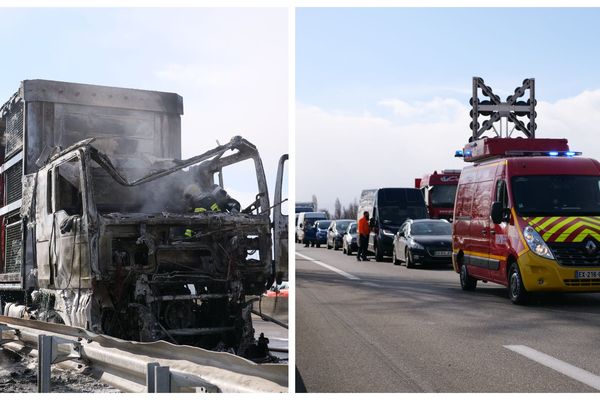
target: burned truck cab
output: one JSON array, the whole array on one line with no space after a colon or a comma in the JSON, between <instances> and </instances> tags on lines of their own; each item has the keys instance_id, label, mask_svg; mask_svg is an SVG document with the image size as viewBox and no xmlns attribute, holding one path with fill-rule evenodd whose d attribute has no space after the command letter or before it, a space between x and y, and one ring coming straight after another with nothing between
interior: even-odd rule
<instances>
[{"instance_id":1,"label":"burned truck cab","mask_svg":"<svg viewBox=\"0 0 600 400\"><path fill-rule=\"evenodd\" d=\"M70 325L125 339L140 341L162 340L212 349L231 351L243 356L256 357L256 346L251 316L253 296L259 296L287 271L278 270L273 258L273 234L280 239L287 225L271 222L271 204L261 159L255 145L238 136L199 155L185 160L174 157L179 151L164 134L143 132L135 122L140 116L164 122L153 127L175 127L175 143L179 143L179 123L151 114L125 111L92 107L88 109L78 106L70 110L89 127L102 130L115 129L115 120L120 120L121 135L97 135L74 142L53 143L36 152L36 167L24 168L20 213L14 215L23 232L19 258L23 265L13 293L23 295L7 297L7 292L0 290L0 300L18 308L17 316ZM124 152L123 145L140 149L151 149L144 152ZM275 243L275 252L280 255L287 242ZM137 96L153 99L156 95L136 92ZM110 122L103 113L116 114ZM138 137L155 138L153 143ZM105 89L93 86L99 94ZM119 93L129 93L124 89L115 89ZM66 138L54 132L54 138ZM275 209L281 210L277 199Z\"/></svg>"}]
</instances>

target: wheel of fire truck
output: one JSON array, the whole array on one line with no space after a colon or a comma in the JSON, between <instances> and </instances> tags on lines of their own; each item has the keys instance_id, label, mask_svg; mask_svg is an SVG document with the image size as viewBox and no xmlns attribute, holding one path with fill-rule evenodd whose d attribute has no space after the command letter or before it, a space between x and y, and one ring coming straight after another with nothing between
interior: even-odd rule
<instances>
[{"instance_id":1,"label":"wheel of fire truck","mask_svg":"<svg viewBox=\"0 0 600 400\"><path fill-rule=\"evenodd\" d=\"M510 300L515 304L526 304L528 299L528 293L523 284L522 279L519 268L516 262L513 262L510 267L509 272L509 285L508 292Z\"/></svg>"},{"instance_id":2,"label":"wheel of fire truck","mask_svg":"<svg viewBox=\"0 0 600 400\"><path fill-rule=\"evenodd\" d=\"M469 275L467 268L467 267L461 260L460 279L461 288L466 291L474 291L476 288L477 284L477 280Z\"/></svg>"},{"instance_id":3,"label":"wheel of fire truck","mask_svg":"<svg viewBox=\"0 0 600 400\"><path fill-rule=\"evenodd\" d=\"M415 266L412 256L412 254L409 249L406 249L405 255L405 259L406 267L410 269L411 268Z\"/></svg>"},{"instance_id":4,"label":"wheel of fire truck","mask_svg":"<svg viewBox=\"0 0 600 400\"><path fill-rule=\"evenodd\" d=\"M396 249L394 245L392 253L392 260L394 265L400 265L401 262L400 261L397 257L396 254Z\"/></svg>"},{"instance_id":5,"label":"wheel of fire truck","mask_svg":"<svg viewBox=\"0 0 600 400\"><path fill-rule=\"evenodd\" d=\"M375 248L375 258L377 262L379 262L383 261L383 255L384 257L383 250L378 246L376 247Z\"/></svg>"}]
</instances>

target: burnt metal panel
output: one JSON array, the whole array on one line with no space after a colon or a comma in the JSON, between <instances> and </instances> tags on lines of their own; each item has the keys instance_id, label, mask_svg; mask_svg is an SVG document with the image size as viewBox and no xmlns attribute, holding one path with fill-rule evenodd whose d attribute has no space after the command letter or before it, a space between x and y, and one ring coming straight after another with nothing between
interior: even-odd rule
<instances>
[{"instance_id":1,"label":"burnt metal panel","mask_svg":"<svg viewBox=\"0 0 600 400\"><path fill-rule=\"evenodd\" d=\"M18 163L8 169L5 174L6 175L5 180L5 189L7 204L9 204L22 198L22 161L19 161Z\"/></svg>"},{"instance_id":2,"label":"burnt metal panel","mask_svg":"<svg viewBox=\"0 0 600 400\"><path fill-rule=\"evenodd\" d=\"M136 110L143 110L164 113L183 114L183 102L182 97L174 93L122 88L45 80L25 80L22 84L22 95L25 101L30 102L34 101L69 104L73 104Z\"/></svg>"},{"instance_id":3,"label":"burnt metal panel","mask_svg":"<svg viewBox=\"0 0 600 400\"><path fill-rule=\"evenodd\" d=\"M22 101L14 104L6 116L5 121L6 126L4 135L5 143L5 152L7 158L19 151L23 146L24 122L24 109Z\"/></svg>"},{"instance_id":4,"label":"burnt metal panel","mask_svg":"<svg viewBox=\"0 0 600 400\"><path fill-rule=\"evenodd\" d=\"M21 271L22 263L22 224L20 220L16 222L6 226L6 239L5 246L6 252L4 273L18 273Z\"/></svg>"}]
</instances>

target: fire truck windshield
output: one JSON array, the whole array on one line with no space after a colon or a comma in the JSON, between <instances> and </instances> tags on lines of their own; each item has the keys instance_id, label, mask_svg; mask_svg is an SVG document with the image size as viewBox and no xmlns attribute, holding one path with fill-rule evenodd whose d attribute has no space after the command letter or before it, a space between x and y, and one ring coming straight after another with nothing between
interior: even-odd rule
<instances>
[{"instance_id":1,"label":"fire truck windshield","mask_svg":"<svg viewBox=\"0 0 600 400\"><path fill-rule=\"evenodd\" d=\"M600 176L554 175L556 176L517 176L512 178L512 189L515 208L517 213L523 216L569 216L600 215Z\"/></svg>"},{"instance_id":2,"label":"fire truck windshield","mask_svg":"<svg viewBox=\"0 0 600 400\"><path fill-rule=\"evenodd\" d=\"M431 206L438 207L445 207L452 208L454 204L457 187L456 185L439 185L432 187L429 193L429 202Z\"/></svg>"}]
</instances>

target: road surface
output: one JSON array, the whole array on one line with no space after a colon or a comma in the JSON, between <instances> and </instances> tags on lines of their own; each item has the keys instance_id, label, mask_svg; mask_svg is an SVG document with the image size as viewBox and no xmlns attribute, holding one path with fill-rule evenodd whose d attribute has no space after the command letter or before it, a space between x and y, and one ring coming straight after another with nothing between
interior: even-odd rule
<instances>
[{"instance_id":1,"label":"road surface","mask_svg":"<svg viewBox=\"0 0 600 400\"><path fill-rule=\"evenodd\" d=\"M360 262L337 251L296 245L296 391L321 392L596 392L600 390L600 294L557 294L538 296L528 306L515 306L508 300L505 287L479 282L476 292L461 291L458 275L449 267L407 269L404 265L395 267L388 258L383 264L375 261Z\"/></svg>"}]
</instances>

